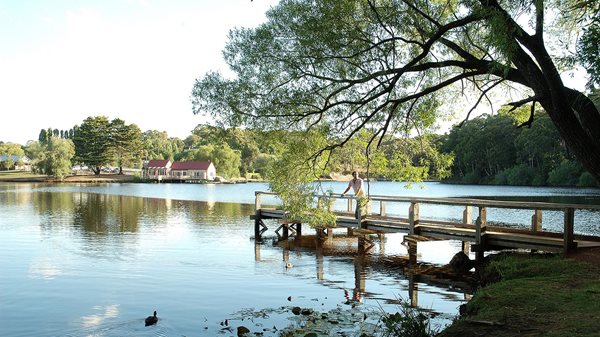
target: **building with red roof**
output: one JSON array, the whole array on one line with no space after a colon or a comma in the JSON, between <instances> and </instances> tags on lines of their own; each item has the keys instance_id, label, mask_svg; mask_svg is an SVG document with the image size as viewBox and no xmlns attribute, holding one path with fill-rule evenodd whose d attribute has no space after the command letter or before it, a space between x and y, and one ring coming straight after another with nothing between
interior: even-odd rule
<instances>
[{"instance_id":1,"label":"building with red roof","mask_svg":"<svg viewBox=\"0 0 600 337\"><path fill-rule=\"evenodd\" d=\"M149 160L144 166L143 170L143 174L144 178L161 180L169 176L170 171L172 164L170 160Z\"/></svg>"},{"instance_id":2,"label":"building with red roof","mask_svg":"<svg viewBox=\"0 0 600 337\"><path fill-rule=\"evenodd\" d=\"M216 176L216 169L214 165L211 161L191 161L177 162L177 161L172 164L170 171L170 175L172 179L189 180L201 179L210 180L214 180Z\"/></svg>"},{"instance_id":3,"label":"building with red roof","mask_svg":"<svg viewBox=\"0 0 600 337\"><path fill-rule=\"evenodd\" d=\"M216 177L216 169L214 165L211 161L178 161L172 162L169 160L151 160L144 164L143 173L143 178L161 181L179 181L210 180L214 180Z\"/></svg>"}]
</instances>

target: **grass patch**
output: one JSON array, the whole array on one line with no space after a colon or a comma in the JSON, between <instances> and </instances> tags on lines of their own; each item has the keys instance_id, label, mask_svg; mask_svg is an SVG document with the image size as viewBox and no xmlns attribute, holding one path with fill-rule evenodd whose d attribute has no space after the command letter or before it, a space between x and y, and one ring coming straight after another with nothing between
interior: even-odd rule
<instances>
[{"instance_id":1,"label":"grass patch","mask_svg":"<svg viewBox=\"0 0 600 337\"><path fill-rule=\"evenodd\" d=\"M45 175L39 174L35 174L31 172L21 171L0 171L0 181L24 180L31 179L35 180L36 179L43 179L48 177Z\"/></svg>"},{"instance_id":2,"label":"grass patch","mask_svg":"<svg viewBox=\"0 0 600 337\"><path fill-rule=\"evenodd\" d=\"M553 336L557 337L588 336L598 336L600 332L600 272L597 267L584 263L558 257L513 255L499 258L491 262L486 269L485 273L497 273L502 280L479 289L466 307L466 315L444 331L440 336L508 336Z\"/></svg>"}]
</instances>

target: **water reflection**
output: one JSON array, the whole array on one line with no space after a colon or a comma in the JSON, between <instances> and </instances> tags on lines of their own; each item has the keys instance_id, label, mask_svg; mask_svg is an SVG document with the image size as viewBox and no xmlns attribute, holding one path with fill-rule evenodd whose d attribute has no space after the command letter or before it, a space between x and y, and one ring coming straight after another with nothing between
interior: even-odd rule
<instances>
[{"instance_id":1,"label":"water reflection","mask_svg":"<svg viewBox=\"0 0 600 337\"><path fill-rule=\"evenodd\" d=\"M466 291L452 289L435 277L445 272L437 266L421 264L412 269L407 265L406 250L401 244L402 236L388 235L383 238L373 238L374 247L364 254L358 254L357 238L336 234L332 241L317 246L311 229L306 228L303 240L252 242L253 225L247 216L253 213L253 204L219 202L225 195L211 201L187 200L176 192L181 188L197 197L201 186L106 186L103 194L93 188L42 186L30 189L15 186L5 190L0 183L0 269L0 292L4 309L0 319L3 336L144 336L150 332L167 336L218 336L223 327L219 323L242 308L272 309L277 310L264 320L264 327L284 327L289 325L289 305L315 309L324 312L338 311L345 312L373 308L394 311L399 297L444 314L445 325L452 320ZM446 242L423 242L422 260L445 264L460 247ZM164 198L130 196L128 190L169 188L169 195ZM143 318L154 310L158 310L162 322L153 330L144 329ZM277 336L279 331L266 331L264 336ZM229 193L242 193L228 186Z\"/></svg>"},{"instance_id":2,"label":"water reflection","mask_svg":"<svg viewBox=\"0 0 600 337\"><path fill-rule=\"evenodd\" d=\"M119 304L113 304L104 307L102 306L97 306L92 309L95 311L100 311L99 313L88 315L81 317L81 324L83 328L95 328L103 324L105 320L118 317L119 313Z\"/></svg>"},{"instance_id":3,"label":"water reflection","mask_svg":"<svg viewBox=\"0 0 600 337\"><path fill-rule=\"evenodd\" d=\"M40 257L40 258L33 260L29 267L29 274L31 278L39 278L49 280L59 276L63 274L62 270L52 258L48 257Z\"/></svg>"},{"instance_id":4,"label":"water reflection","mask_svg":"<svg viewBox=\"0 0 600 337\"><path fill-rule=\"evenodd\" d=\"M231 203L201 202L197 201L133 197L129 196L100 194L79 192L80 193L47 192L29 193L20 193L0 194L0 202L5 205L27 206L31 205L40 218L39 224L42 231L50 231L64 227L71 227L88 234L101 235L107 235L111 233L136 233L140 231L140 223L151 222L157 226L167 224L173 216L184 216L189 220L205 225L207 216L222 220L251 215L253 211L252 205Z\"/></svg>"},{"instance_id":5,"label":"water reflection","mask_svg":"<svg viewBox=\"0 0 600 337\"><path fill-rule=\"evenodd\" d=\"M370 250L361 248L360 237L349 234L340 235L336 234L332 238L321 241L317 235L306 235L285 240L278 237L265 237L254 242L255 261L261 262L261 251L270 240L273 245L281 249L282 261L285 266L293 266L293 261L289 255L314 255L316 271L314 277L324 285L335 288L339 288L344 293L345 303L353 308L368 299L390 304L407 303L414 307L420 307L419 300L419 293L425 293L427 297L431 297L432 292L452 302L466 302L470 296L474 282L474 275L456 275L449 266L425 263L411 264L407 255L386 255L386 238L383 234L371 239L373 246ZM353 265L353 288L341 286L340 282L333 279L328 279L324 264L327 257L343 258L336 261ZM368 288L367 283L375 278L375 272L391 276L397 282L395 289L400 292L391 297L380 293L381 289L377 287ZM454 313L454 307L450 312L437 312L441 309L422 307L422 310L429 311L434 315L445 314L445 318Z\"/></svg>"}]
</instances>

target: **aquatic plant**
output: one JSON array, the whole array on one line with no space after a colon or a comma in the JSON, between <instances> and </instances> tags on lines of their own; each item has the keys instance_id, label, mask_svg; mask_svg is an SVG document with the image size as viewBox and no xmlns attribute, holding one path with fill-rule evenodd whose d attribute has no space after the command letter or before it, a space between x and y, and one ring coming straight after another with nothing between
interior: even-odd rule
<instances>
[{"instance_id":1,"label":"aquatic plant","mask_svg":"<svg viewBox=\"0 0 600 337\"><path fill-rule=\"evenodd\" d=\"M436 333L431 327L429 317L419 310L411 306L407 303L401 302L399 307L400 309L398 312L391 314L385 312L380 320L384 323L382 335L386 337L391 336L416 337L429 337L435 335Z\"/></svg>"}]
</instances>

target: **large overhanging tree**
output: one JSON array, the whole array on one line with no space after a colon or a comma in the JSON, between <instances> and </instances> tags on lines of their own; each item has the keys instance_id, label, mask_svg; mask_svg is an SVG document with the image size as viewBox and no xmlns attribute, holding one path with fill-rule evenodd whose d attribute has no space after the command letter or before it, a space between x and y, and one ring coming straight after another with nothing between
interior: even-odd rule
<instances>
[{"instance_id":1,"label":"large overhanging tree","mask_svg":"<svg viewBox=\"0 0 600 337\"><path fill-rule=\"evenodd\" d=\"M567 145L588 171L600 181L600 112L583 92L565 86L560 74L572 69L578 60L572 54L578 49L589 67L597 66L598 16L600 6L597 1L570 0L479 0L283 0L269 11L265 23L254 29L236 29L231 32L223 55L235 76L226 78L217 72L208 73L196 82L192 95L195 113L211 114L225 124L272 128L326 130L339 141L327 144L326 151L344 144L361 129L373 130L373 145L381 140L383 135L429 128L444 108L454 107L454 94L476 93L465 112L471 112L481 103L492 102L491 95L503 94L514 108L529 104L535 109L541 107L547 112ZM586 37L577 49L577 39L581 36Z\"/></svg>"}]
</instances>

